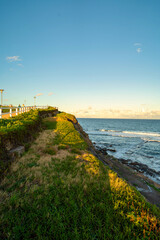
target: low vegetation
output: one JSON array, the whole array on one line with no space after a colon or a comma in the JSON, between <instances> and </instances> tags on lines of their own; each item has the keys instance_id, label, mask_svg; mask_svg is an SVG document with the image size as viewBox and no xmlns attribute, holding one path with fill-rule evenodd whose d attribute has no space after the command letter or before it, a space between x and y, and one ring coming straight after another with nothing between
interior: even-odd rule
<instances>
[{"instance_id":1,"label":"low vegetation","mask_svg":"<svg viewBox=\"0 0 160 240\"><path fill-rule=\"evenodd\" d=\"M52 113L57 109L50 107L46 109L30 110L30 111L11 118L5 119L0 119L0 178L8 163L7 161L8 159L7 151L11 149L12 148L19 146L17 145L22 145L33 139L37 131L40 130L42 120L41 116L44 114L48 113Z\"/></svg>"},{"instance_id":2,"label":"low vegetation","mask_svg":"<svg viewBox=\"0 0 160 240\"><path fill-rule=\"evenodd\" d=\"M140 239L160 239L160 210L146 202L142 196L132 187L105 166L93 155L88 150L87 144L75 129L73 123L77 122L73 115L61 113L54 118L48 118L43 120L46 130L42 132L26 153L12 165L11 171L6 176L0 184L0 239L72 239L77 240L86 239Z\"/></svg>"},{"instance_id":3,"label":"low vegetation","mask_svg":"<svg viewBox=\"0 0 160 240\"><path fill-rule=\"evenodd\" d=\"M10 109L2 109L2 113L9 113L10 111ZM16 111L16 108L13 108L12 111ZM7 107L9 107L8 105Z\"/></svg>"},{"instance_id":4,"label":"low vegetation","mask_svg":"<svg viewBox=\"0 0 160 240\"><path fill-rule=\"evenodd\" d=\"M54 108L48 107L50 108L44 109L31 110L28 112L26 112L17 116L11 118L5 119L0 119L0 135L2 135L12 133L16 133L18 138L19 134L19 132L24 133L24 131L29 131L28 126L32 128L33 127L37 126L40 121L40 117L42 112L48 112L46 113L52 112L56 109Z\"/></svg>"}]
</instances>

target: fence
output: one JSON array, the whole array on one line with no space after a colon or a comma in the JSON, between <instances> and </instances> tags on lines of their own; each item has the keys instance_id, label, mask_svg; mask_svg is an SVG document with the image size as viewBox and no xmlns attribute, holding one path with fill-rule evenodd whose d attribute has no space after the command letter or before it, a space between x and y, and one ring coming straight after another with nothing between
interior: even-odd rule
<instances>
[{"instance_id":1,"label":"fence","mask_svg":"<svg viewBox=\"0 0 160 240\"><path fill-rule=\"evenodd\" d=\"M41 108L45 109L49 107L47 106L25 106L23 107L0 107L0 119L1 119L3 115L9 115L9 117L12 117L14 113L15 116L16 115L26 112L30 111L32 109L36 109ZM7 110L6 109L10 110L7 112L3 112L3 110Z\"/></svg>"}]
</instances>

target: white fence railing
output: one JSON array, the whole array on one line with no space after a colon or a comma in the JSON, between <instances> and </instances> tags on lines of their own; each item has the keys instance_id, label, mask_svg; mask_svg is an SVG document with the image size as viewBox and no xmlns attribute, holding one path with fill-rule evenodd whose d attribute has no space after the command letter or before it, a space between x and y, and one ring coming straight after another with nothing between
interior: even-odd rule
<instances>
[{"instance_id":1,"label":"white fence railing","mask_svg":"<svg viewBox=\"0 0 160 240\"><path fill-rule=\"evenodd\" d=\"M9 114L10 118L11 117L14 115L12 114L16 115L26 112L30 111L32 109L36 109L41 108L45 109L49 107L47 106L24 106L22 107L0 107L0 119L1 119L3 115ZM3 112L3 109L8 109L9 111L7 112Z\"/></svg>"}]
</instances>

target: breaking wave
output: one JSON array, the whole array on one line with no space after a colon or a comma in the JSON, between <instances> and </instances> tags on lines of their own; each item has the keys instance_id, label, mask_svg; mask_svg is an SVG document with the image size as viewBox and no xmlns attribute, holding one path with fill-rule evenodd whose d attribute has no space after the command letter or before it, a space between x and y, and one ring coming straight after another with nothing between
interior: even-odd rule
<instances>
[{"instance_id":1,"label":"breaking wave","mask_svg":"<svg viewBox=\"0 0 160 240\"><path fill-rule=\"evenodd\" d=\"M106 132L110 135L112 136L132 138L134 137L135 138L137 137L142 139L143 140L147 142L147 141L156 142L160 142L160 133L148 132L142 132L138 131L140 132L134 131L123 131L111 130L101 129L100 132Z\"/></svg>"}]
</instances>

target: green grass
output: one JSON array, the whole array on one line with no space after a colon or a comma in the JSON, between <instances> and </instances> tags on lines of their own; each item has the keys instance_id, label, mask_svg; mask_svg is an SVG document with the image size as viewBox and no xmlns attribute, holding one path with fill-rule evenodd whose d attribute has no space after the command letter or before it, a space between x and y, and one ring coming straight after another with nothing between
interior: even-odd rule
<instances>
[{"instance_id":1,"label":"green grass","mask_svg":"<svg viewBox=\"0 0 160 240\"><path fill-rule=\"evenodd\" d=\"M72 122L76 123L76 121L77 121L73 115L64 113L61 113L57 115L57 119L56 128L57 135L54 140L54 143L60 145L58 144L68 145L71 147L77 148L78 149L85 150L87 147L87 145L85 141L81 138L80 134L76 131Z\"/></svg>"},{"instance_id":2,"label":"green grass","mask_svg":"<svg viewBox=\"0 0 160 240\"><path fill-rule=\"evenodd\" d=\"M44 151L44 153L52 155L55 155L57 152L54 147L50 146L47 146Z\"/></svg>"},{"instance_id":3,"label":"green grass","mask_svg":"<svg viewBox=\"0 0 160 240\"><path fill-rule=\"evenodd\" d=\"M87 150L87 145L75 129L71 121L77 121L71 116L63 113L57 116L57 121L52 130L50 124L46 124L48 127L46 139L44 142L44 149L50 146L54 149L56 145L60 146L59 151L59 155L63 151L69 154L63 158L56 154L54 156L44 155L43 149L39 149L38 142L34 145L35 148L30 149L18 162L14 164L12 172L6 176L0 186L0 198L1 202L0 213L0 239L71 239L75 240L90 239L113 239L117 240L146 239L160 239L160 211L154 206L149 205L140 194L132 187L105 166ZM57 133L54 139L49 139L53 130Z\"/></svg>"},{"instance_id":4,"label":"green grass","mask_svg":"<svg viewBox=\"0 0 160 240\"><path fill-rule=\"evenodd\" d=\"M51 121L53 122L49 121L44 121L43 124L45 128L50 129L55 129L56 127L56 123L57 125L56 121Z\"/></svg>"},{"instance_id":5,"label":"green grass","mask_svg":"<svg viewBox=\"0 0 160 240\"><path fill-rule=\"evenodd\" d=\"M5 113L10 113L10 109L2 109L2 112ZM16 111L16 108L13 108L12 110L13 112Z\"/></svg>"}]
</instances>

